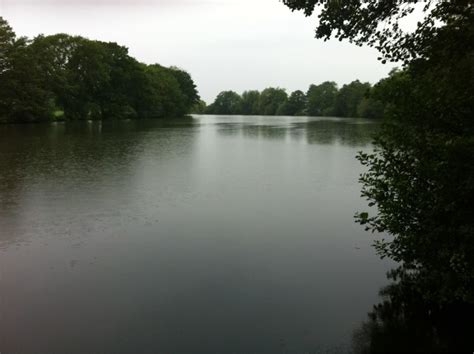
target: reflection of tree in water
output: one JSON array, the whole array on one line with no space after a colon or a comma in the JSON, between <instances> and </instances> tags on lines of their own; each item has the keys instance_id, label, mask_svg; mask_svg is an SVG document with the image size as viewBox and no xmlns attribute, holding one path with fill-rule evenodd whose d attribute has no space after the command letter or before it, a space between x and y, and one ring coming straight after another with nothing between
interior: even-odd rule
<instances>
[{"instance_id":1,"label":"reflection of tree in water","mask_svg":"<svg viewBox=\"0 0 474 354\"><path fill-rule=\"evenodd\" d=\"M261 125L246 125L242 127L243 136L246 137L254 138L277 139L283 139L287 136L288 132L288 128L285 126Z\"/></svg>"},{"instance_id":2,"label":"reflection of tree in water","mask_svg":"<svg viewBox=\"0 0 474 354\"><path fill-rule=\"evenodd\" d=\"M353 348L355 353L413 352L472 352L474 348L474 308L473 304L455 303L439 305L426 299L426 291L408 277L403 277L381 291L383 302L375 306L373 311L369 313L369 319L355 332L353 340Z\"/></svg>"},{"instance_id":3,"label":"reflection of tree in water","mask_svg":"<svg viewBox=\"0 0 474 354\"><path fill-rule=\"evenodd\" d=\"M91 166L87 162L94 162L94 166L101 167L100 162L118 161L121 165L125 165L134 158L136 151L143 142L144 136L136 133L158 130L162 132L183 128L196 127L195 122L189 118L180 120L150 120L71 122L64 124L4 125L0 126L0 193L6 185L12 187L24 177L35 177L45 174L50 174L70 163L83 163L85 167Z\"/></svg>"},{"instance_id":4,"label":"reflection of tree in water","mask_svg":"<svg viewBox=\"0 0 474 354\"><path fill-rule=\"evenodd\" d=\"M219 134L225 136L236 136L240 134L242 130L242 125L243 127L244 123L216 123L215 125Z\"/></svg>"},{"instance_id":5,"label":"reflection of tree in water","mask_svg":"<svg viewBox=\"0 0 474 354\"><path fill-rule=\"evenodd\" d=\"M113 185L126 185L136 172L135 163L146 149L153 149L153 154L168 154L180 149L192 149L192 134L172 133L175 129L179 131L186 127L195 125L192 120L183 119L174 121L111 121L73 122L52 124L16 125L0 125L0 228L4 231L0 236L0 245L14 242L19 236L51 227L43 218L43 210L28 210L30 198L46 200L44 207L57 214L56 223L62 222L69 217L75 217L74 212L68 213L64 206L75 207L77 212L83 212L99 209L107 210L111 207L105 202L110 198L106 194L113 190ZM90 210L83 200L72 203L69 199L90 196L99 200L90 201ZM160 132L149 136L148 132L155 130ZM26 222L24 213L29 213L30 218ZM103 201L99 198L104 193ZM124 200L124 206L129 201ZM115 209L122 207L117 205Z\"/></svg>"},{"instance_id":6,"label":"reflection of tree in water","mask_svg":"<svg viewBox=\"0 0 474 354\"><path fill-rule=\"evenodd\" d=\"M332 144L336 143L353 147L369 145L372 142L374 134L379 125L372 122L367 122L367 120L351 119L328 119L324 120L319 120L306 123L307 141L310 144Z\"/></svg>"},{"instance_id":7,"label":"reflection of tree in water","mask_svg":"<svg viewBox=\"0 0 474 354\"><path fill-rule=\"evenodd\" d=\"M264 125L260 124L238 123L219 123L215 125L217 125L219 134L226 136L236 136L240 135L247 138L251 138L278 139L284 139L289 132L290 127L283 125Z\"/></svg>"},{"instance_id":8,"label":"reflection of tree in water","mask_svg":"<svg viewBox=\"0 0 474 354\"><path fill-rule=\"evenodd\" d=\"M360 119L353 119L325 118L327 119L304 121L306 122L291 122L279 125L277 124L256 124L240 122L236 123L229 122L217 124L219 134L226 136L241 136L249 138L280 139L284 139L289 136L292 140L299 140L306 138L307 143L312 144L320 144L329 145L337 143L342 145L354 147L365 146L371 143L373 139L373 135L379 127L377 122Z\"/></svg>"}]
</instances>

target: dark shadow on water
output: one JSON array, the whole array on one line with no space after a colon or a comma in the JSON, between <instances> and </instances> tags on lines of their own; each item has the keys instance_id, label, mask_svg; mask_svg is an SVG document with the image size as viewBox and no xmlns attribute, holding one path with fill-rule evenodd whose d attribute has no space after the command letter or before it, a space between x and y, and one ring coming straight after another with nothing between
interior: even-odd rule
<instances>
[{"instance_id":1,"label":"dark shadow on water","mask_svg":"<svg viewBox=\"0 0 474 354\"><path fill-rule=\"evenodd\" d=\"M258 139L279 140L283 139L288 135L289 127L282 125L267 125L247 123L221 123L216 124L219 134L221 135L230 137L235 136L242 136L246 138Z\"/></svg>"},{"instance_id":2,"label":"dark shadow on water","mask_svg":"<svg viewBox=\"0 0 474 354\"><path fill-rule=\"evenodd\" d=\"M306 130L307 134L306 135L307 142L310 144L331 145L337 143L346 146L354 147L365 146L369 144L373 141L373 137L378 127L377 122L358 119L335 119L331 120L323 120L308 122Z\"/></svg>"},{"instance_id":3,"label":"dark shadow on water","mask_svg":"<svg viewBox=\"0 0 474 354\"><path fill-rule=\"evenodd\" d=\"M31 199L43 200L43 195L36 192L39 190L55 197L45 198L48 207L54 209L56 203L77 197L81 197L95 188L100 189L103 184L123 183L127 185L135 172L137 160L151 150L157 158L161 155L172 154L180 150L191 150L195 131L198 127L192 117L174 120L82 121L59 123L0 125L0 249L18 241L21 235L39 233L42 228L38 225L26 223L23 216L24 210L29 208L28 204ZM60 215L67 215L67 208L58 208ZM32 214L41 216L41 209Z\"/></svg>"},{"instance_id":4,"label":"dark shadow on water","mask_svg":"<svg viewBox=\"0 0 474 354\"><path fill-rule=\"evenodd\" d=\"M377 353L448 353L459 352L472 353L474 349L474 305L464 303L453 303L441 306L425 299L423 290L417 285L408 281L401 280L381 289L382 302L374 306L373 310L368 315L368 320L361 325L355 332L353 338L353 352L362 354Z\"/></svg>"},{"instance_id":5,"label":"dark shadow on water","mask_svg":"<svg viewBox=\"0 0 474 354\"><path fill-rule=\"evenodd\" d=\"M254 138L273 139L278 140L285 139L289 131L286 127L266 125L243 125L242 128L243 137Z\"/></svg>"},{"instance_id":6,"label":"dark shadow on water","mask_svg":"<svg viewBox=\"0 0 474 354\"><path fill-rule=\"evenodd\" d=\"M378 121L362 119L342 118L310 118L306 121L274 121L278 118L268 117L265 123L265 118L261 118L257 121L249 117L248 121L240 122L231 121L227 122L220 122L216 124L220 135L231 137L234 136L242 136L246 138L272 140L283 140L288 138L292 141L304 141L309 144L328 145L332 145L337 144L352 147L363 147L372 143L374 135L380 125Z\"/></svg>"}]
</instances>

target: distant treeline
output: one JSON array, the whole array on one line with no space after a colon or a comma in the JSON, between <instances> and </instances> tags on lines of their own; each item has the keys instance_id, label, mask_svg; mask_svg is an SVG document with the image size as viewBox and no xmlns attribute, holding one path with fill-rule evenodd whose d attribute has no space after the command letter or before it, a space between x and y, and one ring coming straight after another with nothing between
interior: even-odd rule
<instances>
[{"instance_id":1,"label":"distant treeline","mask_svg":"<svg viewBox=\"0 0 474 354\"><path fill-rule=\"evenodd\" d=\"M114 43L108 43L65 34L46 36L41 35L32 40L23 37L19 38L5 20L0 16L0 122L29 122L63 120L128 119L177 117L187 114L195 104L199 102L199 96L191 76L186 72L175 67L167 68L157 64L147 65L139 62L130 56L127 48Z\"/></svg>"},{"instance_id":2,"label":"distant treeline","mask_svg":"<svg viewBox=\"0 0 474 354\"><path fill-rule=\"evenodd\" d=\"M288 95L285 89L277 88L268 88L262 91L246 91L241 95L233 91L225 91L220 93L212 104L207 106L201 101L194 109L195 113L241 115L260 115L319 116L357 117L376 118L382 118L385 108L384 104L376 98L377 85L373 86L369 83L363 83L357 80L338 88L335 82L324 82L319 85L311 85L306 93L298 90Z\"/></svg>"}]
</instances>

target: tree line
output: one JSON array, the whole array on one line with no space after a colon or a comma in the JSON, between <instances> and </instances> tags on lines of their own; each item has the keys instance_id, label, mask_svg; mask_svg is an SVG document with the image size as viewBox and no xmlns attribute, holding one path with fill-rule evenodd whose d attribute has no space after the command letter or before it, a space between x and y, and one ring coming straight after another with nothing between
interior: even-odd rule
<instances>
[{"instance_id":1,"label":"tree line","mask_svg":"<svg viewBox=\"0 0 474 354\"><path fill-rule=\"evenodd\" d=\"M176 67L165 67L158 64L148 65L141 63L130 56L126 47L113 43L91 40L82 37L59 34L48 36L39 35L32 40L17 36L6 20L0 17L0 123L31 122L63 120L134 119L145 118L164 118L184 116L199 100L197 89L191 77L187 72Z\"/></svg>"},{"instance_id":2,"label":"tree line","mask_svg":"<svg viewBox=\"0 0 474 354\"><path fill-rule=\"evenodd\" d=\"M255 90L242 92L242 96L233 91L224 91L219 94L213 103L207 106L202 102L194 108L196 113L236 115L268 115L305 116L327 116L350 117L381 118L384 114L385 106L382 101L376 98L378 89L378 85L373 86L369 83L356 80L339 88L335 82L327 81L317 85L311 85L306 93L300 90L295 91L288 95L285 89L279 88L267 88L260 92Z\"/></svg>"}]
</instances>

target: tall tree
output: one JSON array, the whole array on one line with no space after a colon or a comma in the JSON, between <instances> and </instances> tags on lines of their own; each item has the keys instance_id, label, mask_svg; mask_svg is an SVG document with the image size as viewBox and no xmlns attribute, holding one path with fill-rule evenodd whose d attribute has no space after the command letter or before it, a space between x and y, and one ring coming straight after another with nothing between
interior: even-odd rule
<instances>
[{"instance_id":1,"label":"tall tree","mask_svg":"<svg viewBox=\"0 0 474 354\"><path fill-rule=\"evenodd\" d=\"M77 48L86 40L83 38L70 36L66 34L56 34L58 35L45 36L41 35L36 37L31 44L31 48L38 58L38 63L44 84L52 91L55 97L55 110L61 111L70 110L66 106L72 99L73 90L74 86L69 77L69 63Z\"/></svg>"},{"instance_id":2,"label":"tall tree","mask_svg":"<svg viewBox=\"0 0 474 354\"><path fill-rule=\"evenodd\" d=\"M242 97L242 114L247 115L257 115L260 113L259 110L260 92L255 90L250 90L252 91L247 91L243 92Z\"/></svg>"},{"instance_id":3,"label":"tall tree","mask_svg":"<svg viewBox=\"0 0 474 354\"><path fill-rule=\"evenodd\" d=\"M16 35L12 28L9 25L6 20L0 17L0 75L11 68L11 54L15 47L16 39Z\"/></svg>"},{"instance_id":4,"label":"tall tree","mask_svg":"<svg viewBox=\"0 0 474 354\"><path fill-rule=\"evenodd\" d=\"M335 115L343 117L358 117L358 106L369 93L371 86L369 83L362 83L358 80L357 80L343 86L338 92L335 99L334 106L334 111Z\"/></svg>"},{"instance_id":5,"label":"tall tree","mask_svg":"<svg viewBox=\"0 0 474 354\"><path fill-rule=\"evenodd\" d=\"M326 81L319 85L311 85L307 93L307 111L308 115L313 116L329 116L334 115L334 107L336 98L338 91L337 84L334 82Z\"/></svg>"},{"instance_id":6,"label":"tall tree","mask_svg":"<svg viewBox=\"0 0 474 354\"><path fill-rule=\"evenodd\" d=\"M286 103L282 107L278 113L280 114L294 116L300 116L305 115L306 111L306 106L307 102L305 93L297 89L297 91L292 92Z\"/></svg>"},{"instance_id":7,"label":"tall tree","mask_svg":"<svg viewBox=\"0 0 474 354\"><path fill-rule=\"evenodd\" d=\"M280 88L267 88L261 92L259 103L259 113L262 115L268 115L272 116L277 114L278 109L287 102L288 96L285 90Z\"/></svg>"},{"instance_id":8,"label":"tall tree","mask_svg":"<svg viewBox=\"0 0 474 354\"><path fill-rule=\"evenodd\" d=\"M0 121L7 122L32 122L50 119L52 112L53 95L44 84L41 78L41 72L38 63L38 57L34 51L29 47L29 43L26 38L17 38L12 29L4 19L0 17Z\"/></svg>"},{"instance_id":9,"label":"tall tree","mask_svg":"<svg viewBox=\"0 0 474 354\"><path fill-rule=\"evenodd\" d=\"M419 22L414 32L403 32L399 21L411 15L419 4L415 2L383 1L345 1L342 7L340 1L282 0L293 10L304 10L307 15L312 14L317 4L322 6L316 36L328 40L333 34L340 39L347 39L359 45L367 44L380 50L382 61L402 61L406 64L403 74L397 75L386 82L385 99L388 105L385 124L375 143L375 153L359 155L361 162L368 167L368 172L362 176L363 194L378 211L374 213L360 213L358 219L369 230L388 233L387 239L379 241L376 246L380 255L401 262L401 267L394 278L411 278L418 288L420 295L440 303L466 302L474 304L474 163L473 77L474 59L474 3L466 0L452 1L422 2L425 19Z\"/></svg>"},{"instance_id":10,"label":"tall tree","mask_svg":"<svg viewBox=\"0 0 474 354\"><path fill-rule=\"evenodd\" d=\"M166 68L157 64L148 66L140 63L130 56L127 48L114 43L94 41L65 34L46 36L40 35L30 42L25 38L16 38L15 33L4 19L0 17L0 122L26 122L57 119L105 119L178 117L187 114L199 100L197 89L190 75L186 72L175 67Z\"/></svg>"},{"instance_id":11,"label":"tall tree","mask_svg":"<svg viewBox=\"0 0 474 354\"><path fill-rule=\"evenodd\" d=\"M233 91L224 91L219 94L213 104L208 107L208 113L213 114L233 115L241 113L242 97L241 99L240 95Z\"/></svg>"},{"instance_id":12,"label":"tall tree","mask_svg":"<svg viewBox=\"0 0 474 354\"><path fill-rule=\"evenodd\" d=\"M199 102L194 105L191 110L191 113L196 114L205 114L207 110L207 105L205 101L201 100L199 100Z\"/></svg>"},{"instance_id":13,"label":"tall tree","mask_svg":"<svg viewBox=\"0 0 474 354\"><path fill-rule=\"evenodd\" d=\"M189 73L183 70L176 67L171 67L170 72L176 79L185 98L184 105L186 112L190 110L192 107L200 102L200 97L196 86Z\"/></svg>"},{"instance_id":14,"label":"tall tree","mask_svg":"<svg viewBox=\"0 0 474 354\"><path fill-rule=\"evenodd\" d=\"M182 93L180 85L173 74L171 70L155 63L154 65L145 66L146 79L144 92L147 92L141 104L139 110L140 116L151 118L178 117L184 115L187 111L186 101L187 97Z\"/></svg>"}]
</instances>

